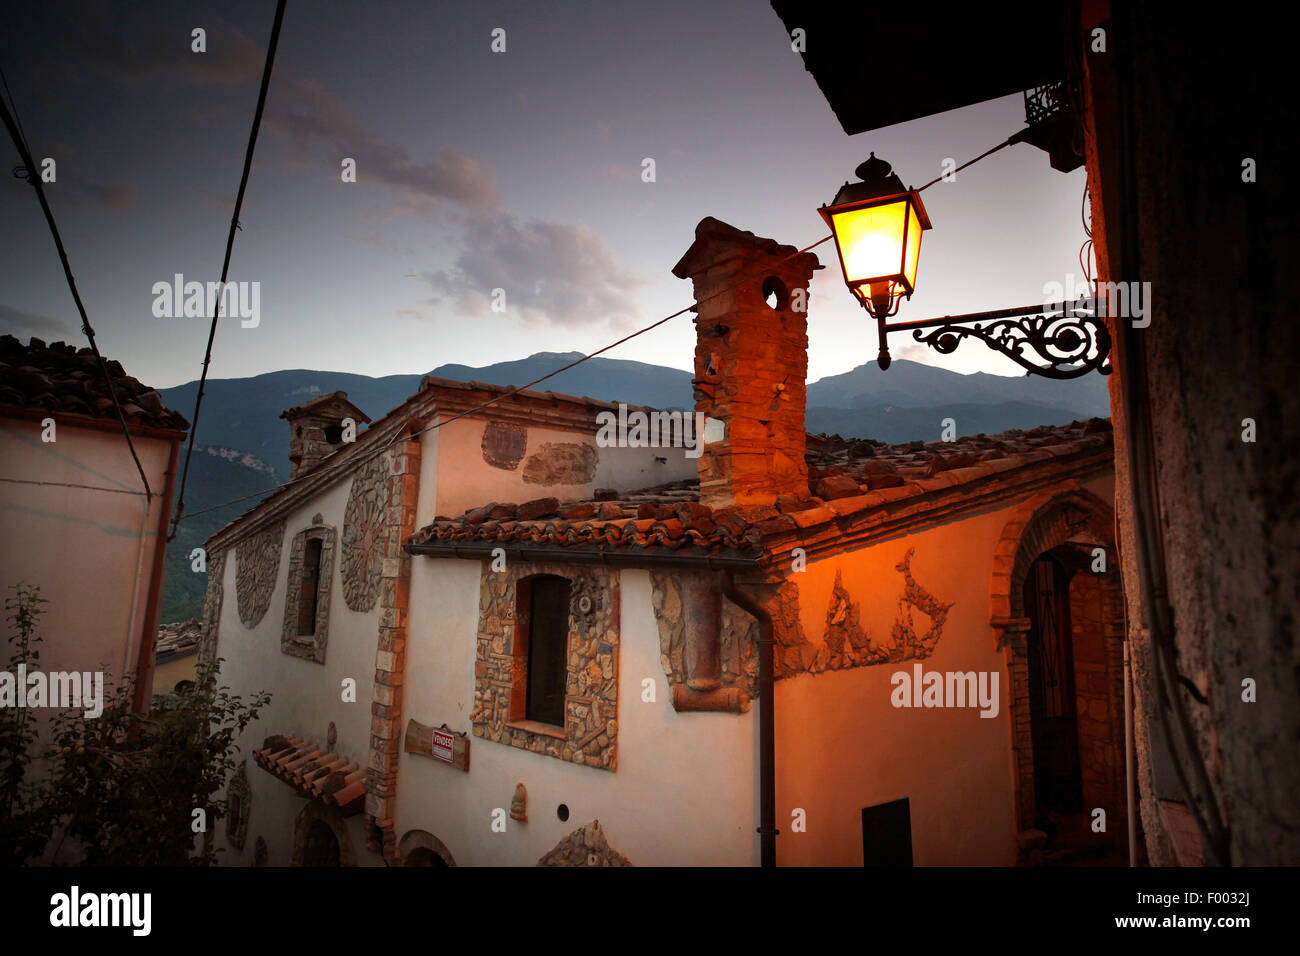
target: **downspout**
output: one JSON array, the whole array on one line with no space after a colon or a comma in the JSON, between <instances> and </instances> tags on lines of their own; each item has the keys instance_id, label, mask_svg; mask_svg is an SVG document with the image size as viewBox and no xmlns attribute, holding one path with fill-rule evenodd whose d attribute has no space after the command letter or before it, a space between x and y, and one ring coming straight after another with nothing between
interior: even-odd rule
<instances>
[{"instance_id":1,"label":"downspout","mask_svg":"<svg viewBox=\"0 0 1300 956\"><path fill-rule=\"evenodd\" d=\"M775 783L773 625L771 614L761 605L740 591L736 586L732 572L728 570L722 574L722 593L731 601L754 617L759 623L758 651L759 655L759 727L760 825L758 829L760 836L761 866L765 868L776 867Z\"/></svg>"},{"instance_id":2,"label":"downspout","mask_svg":"<svg viewBox=\"0 0 1300 956\"><path fill-rule=\"evenodd\" d=\"M133 706L133 712L144 713L148 708L153 675L155 649L167 539L168 524L177 468L180 440L172 439L164 490L160 499L158 526L152 563L150 585L145 607L145 616L137 662Z\"/></svg>"},{"instance_id":3,"label":"downspout","mask_svg":"<svg viewBox=\"0 0 1300 956\"><path fill-rule=\"evenodd\" d=\"M1124 695L1125 780L1126 786L1126 811L1128 838L1129 864L1131 868L1137 866L1135 786L1136 781L1135 766L1135 750L1133 716L1133 689L1130 656L1130 643L1126 635L1123 646Z\"/></svg>"},{"instance_id":4,"label":"downspout","mask_svg":"<svg viewBox=\"0 0 1300 956\"><path fill-rule=\"evenodd\" d=\"M150 498L144 491L136 493L141 496L142 511L137 539L137 553L132 583L127 625L124 636L119 673L125 678L130 671L134 648L131 642L136 631L139 606L139 584L143 563L144 542L147 537L148 517L150 506Z\"/></svg>"}]
</instances>

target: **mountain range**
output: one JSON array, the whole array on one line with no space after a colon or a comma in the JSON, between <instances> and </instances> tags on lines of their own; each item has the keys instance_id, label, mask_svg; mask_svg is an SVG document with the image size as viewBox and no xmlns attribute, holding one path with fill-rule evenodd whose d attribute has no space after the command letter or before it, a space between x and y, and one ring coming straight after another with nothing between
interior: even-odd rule
<instances>
[{"instance_id":1,"label":"mountain range","mask_svg":"<svg viewBox=\"0 0 1300 956\"><path fill-rule=\"evenodd\" d=\"M392 375L376 378L352 373L298 369L273 372L242 379L215 379L207 382L185 494L187 518L168 550L162 614L164 622L180 620L201 613L205 576L192 571L188 555L214 532L256 503L256 496L198 516L193 512L276 486L289 474L287 423L280 419L280 412L325 392L346 391L350 401L376 421L419 389L421 374ZM953 418L957 435L988 433L1109 415L1109 396L1104 378L1094 375L1064 382L1029 376L1012 378L981 373L965 375L901 359L883 373L872 363L807 385L807 430L892 442L938 439L946 418ZM693 408L691 372L634 361L596 357L539 384L537 389L667 409ZM430 370L435 377L508 386L523 385L583 356L579 353L540 352L523 359L478 367L449 363ZM165 404L192 419L198 382L159 390Z\"/></svg>"}]
</instances>

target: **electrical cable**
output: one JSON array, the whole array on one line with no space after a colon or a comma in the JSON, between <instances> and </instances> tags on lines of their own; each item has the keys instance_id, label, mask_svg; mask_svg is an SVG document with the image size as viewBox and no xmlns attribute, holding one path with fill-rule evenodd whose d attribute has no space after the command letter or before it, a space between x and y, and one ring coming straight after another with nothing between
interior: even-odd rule
<instances>
[{"instance_id":1,"label":"electrical cable","mask_svg":"<svg viewBox=\"0 0 1300 956\"><path fill-rule=\"evenodd\" d=\"M1079 263L1086 283L1095 301L1096 297L1096 290L1092 289L1092 263L1094 256L1094 247L1089 212L1089 200L1090 196L1088 184L1085 179L1082 201L1081 215L1082 223L1086 238L1079 251Z\"/></svg>"},{"instance_id":2,"label":"electrical cable","mask_svg":"<svg viewBox=\"0 0 1300 956\"><path fill-rule=\"evenodd\" d=\"M959 172L1008 146L1024 141L1032 130L1032 127L1026 127L973 159L950 171L944 173L914 191L918 193L943 180L954 175Z\"/></svg>"},{"instance_id":3,"label":"electrical cable","mask_svg":"<svg viewBox=\"0 0 1300 956\"><path fill-rule=\"evenodd\" d=\"M126 489L118 489L101 486L53 481L46 481L0 477L0 481L8 483L55 487L62 487L122 494L133 496L143 496L143 492Z\"/></svg>"},{"instance_id":4,"label":"electrical cable","mask_svg":"<svg viewBox=\"0 0 1300 956\"><path fill-rule=\"evenodd\" d=\"M743 277L716 291L693 301L687 306L607 345L523 385L515 386L488 400L429 426L409 433L400 432L386 443L365 453L348 458L334 465L313 470L272 488L265 489L189 513L191 517L217 510L233 504L270 494L310 477L314 478L332 471L355 467L368 461L392 447L399 439L407 440L442 427L540 383L604 353L681 315L696 309L698 305L731 291L769 271L768 267ZM834 238L829 235L779 260L783 262L809 251Z\"/></svg>"},{"instance_id":5,"label":"electrical cable","mask_svg":"<svg viewBox=\"0 0 1300 956\"><path fill-rule=\"evenodd\" d=\"M11 114L9 104L0 98L0 107L5 125L18 151L26 174L25 179L34 189L56 246L67 282L82 321L82 329L103 375L116 416L125 436L128 448L139 474L147 501L151 501L152 493L148 480L137 453L110 374L106 363L98 348L94 333L71 271L69 260L50 206L44 192L41 180L17 115L16 102ZM8 94L7 79L3 79L5 89Z\"/></svg>"},{"instance_id":6,"label":"electrical cable","mask_svg":"<svg viewBox=\"0 0 1300 956\"><path fill-rule=\"evenodd\" d=\"M405 435L406 440L437 428L473 413L540 383L603 353L672 319L696 308L701 303L731 290L756 276L749 276L740 279L723 289L695 301L690 305L604 347L584 356L526 384L512 387L507 391L489 400L428 427ZM271 494L307 477L316 477L335 468L355 467L386 451L403 436L400 432L387 443L363 455L356 456L329 468L312 470L309 475L302 475L277 486L232 499L217 505L191 512L189 516L195 516L216 511L234 504ZM953 170L949 175L966 168L1008 146L1024 141L1031 129L1027 128L1010 136L1006 140ZM182 518L183 497L178 503L169 542L174 538ZM789 255L786 259L802 254L834 238L831 234ZM919 192L944 179L943 175L915 190ZM197 425L197 403L193 428ZM201 381L199 399L203 395Z\"/></svg>"},{"instance_id":7,"label":"electrical cable","mask_svg":"<svg viewBox=\"0 0 1300 956\"><path fill-rule=\"evenodd\" d=\"M278 0L256 107L227 240L217 298L213 306L213 311L191 425L185 461L177 494L176 505L167 542L175 539L184 510L184 498L190 462L193 452L218 319L220 314L220 303L225 291L236 231L240 229L239 218L251 169L252 160L266 102L272 70L286 6L286 0Z\"/></svg>"}]
</instances>

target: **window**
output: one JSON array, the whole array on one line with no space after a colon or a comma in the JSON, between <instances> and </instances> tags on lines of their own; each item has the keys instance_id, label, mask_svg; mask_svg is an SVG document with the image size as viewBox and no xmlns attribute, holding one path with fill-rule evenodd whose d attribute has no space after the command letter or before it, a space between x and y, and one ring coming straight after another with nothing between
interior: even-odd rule
<instances>
[{"instance_id":1,"label":"window","mask_svg":"<svg viewBox=\"0 0 1300 956\"><path fill-rule=\"evenodd\" d=\"M329 607L336 540L335 528L323 524L319 514L313 518L313 525L297 533L292 541L287 588L285 593L281 648L285 654L323 663L328 635Z\"/></svg>"},{"instance_id":2,"label":"window","mask_svg":"<svg viewBox=\"0 0 1300 956\"><path fill-rule=\"evenodd\" d=\"M554 575L542 575L521 582L520 600L527 603L527 647L521 649L525 658L527 679L524 688L524 704L522 716L526 720L560 727L564 727L569 627L570 585L567 579Z\"/></svg>"},{"instance_id":3,"label":"window","mask_svg":"<svg viewBox=\"0 0 1300 956\"><path fill-rule=\"evenodd\" d=\"M869 867L912 867L913 863L909 798L903 798L863 809L861 813L862 825L863 865Z\"/></svg>"},{"instance_id":4,"label":"window","mask_svg":"<svg viewBox=\"0 0 1300 956\"><path fill-rule=\"evenodd\" d=\"M322 542L318 537L306 541L304 549L302 573L298 594L298 621L297 632L298 636L312 636L315 631L318 602L318 589L322 548Z\"/></svg>"},{"instance_id":5,"label":"window","mask_svg":"<svg viewBox=\"0 0 1300 956\"><path fill-rule=\"evenodd\" d=\"M475 705L470 717L475 737L603 771L617 770L619 672L619 572L604 568L577 568L559 562L512 561L505 571L495 570L486 559L481 568L478 625L474 669Z\"/></svg>"}]
</instances>

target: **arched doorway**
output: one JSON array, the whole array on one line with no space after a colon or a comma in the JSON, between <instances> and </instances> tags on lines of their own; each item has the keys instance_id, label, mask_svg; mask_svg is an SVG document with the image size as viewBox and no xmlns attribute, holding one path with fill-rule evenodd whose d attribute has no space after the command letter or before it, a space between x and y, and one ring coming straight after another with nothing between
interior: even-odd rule
<instances>
[{"instance_id":1,"label":"arched doorway","mask_svg":"<svg viewBox=\"0 0 1300 956\"><path fill-rule=\"evenodd\" d=\"M1039 829L1050 828L1050 819L1059 814L1074 814L1083 811L1083 802L1069 589L1070 575L1051 551L1036 558L1023 584L1023 601L1030 624L1026 644L1035 795L1035 824Z\"/></svg>"},{"instance_id":2,"label":"arched doorway","mask_svg":"<svg viewBox=\"0 0 1300 956\"><path fill-rule=\"evenodd\" d=\"M296 819L291 863L295 866L314 867L355 866L355 855L346 822L337 808L327 808L315 803L307 803Z\"/></svg>"},{"instance_id":3,"label":"arched doorway","mask_svg":"<svg viewBox=\"0 0 1300 956\"><path fill-rule=\"evenodd\" d=\"M410 830L399 840L399 850L404 866L445 868L456 866L450 851L442 841L432 834L422 830Z\"/></svg>"},{"instance_id":4,"label":"arched doorway","mask_svg":"<svg viewBox=\"0 0 1300 956\"><path fill-rule=\"evenodd\" d=\"M424 847L419 847L409 854L402 865L408 867L422 867L447 868L447 863L439 856L432 851Z\"/></svg>"},{"instance_id":5,"label":"arched doorway","mask_svg":"<svg viewBox=\"0 0 1300 956\"><path fill-rule=\"evenodd\" d=\"M303 850L302 867L337 867L341 865L339 843L331 828L321 820L312 820L308 827Z\"/></svg>"},{"instance_id":6,"label":"arched doorway","mask_svg":"<svg viewBox=\"0 0 1300 956\"><path fill-rule=\"evenodd\" d=\"M994 554L991 623L1005 657L1010 686L1010 725L1017 837L1022 861L1061 863L1089 860L1122 863L1127 850L1124 772L1123 652L1126 612L1115 547L1113 511L1102 500L1074 484L1029 500L1011 517Z\"/></svg>"}]
</instances>

